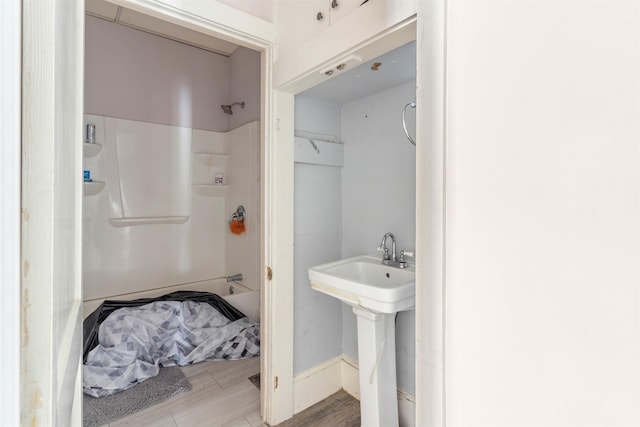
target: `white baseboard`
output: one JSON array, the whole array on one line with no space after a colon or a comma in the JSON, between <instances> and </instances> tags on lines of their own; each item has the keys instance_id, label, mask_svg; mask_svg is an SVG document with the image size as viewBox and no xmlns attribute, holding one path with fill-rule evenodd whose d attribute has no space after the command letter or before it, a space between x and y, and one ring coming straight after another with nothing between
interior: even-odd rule
<instances>
[{"instance_id":1,"label":"white baseboard","mask_svg":"<svg viewBox=\"0 0 640 427\"><path fill-rule=\"evenodd\" d=\"M315 366L299 374L294 377L294 391L293 395L294 399L294 415L321 401L342 389L342 380L341 369L342 357L339 356Z\"/></svg>"},{"instance_id":2,"label":"white baseboard","mask_svg":"<svg viewBox=\"0 0 640 427\"><path fill-rule=\"evenodd\" d=\"M416 427L416 405L415 398L416 397L401 389L398 389L398 401L399 423L399 427Z\"/></svg>"},{"instance_id":3,"label":"white baseboard","mask_svg":"<svg viewBox=\"0 0 640 427\"><path fill-rule=\"evenodd\" d=\"M341 389L355 398L360 400L358 361L344 354L314 367L295 376L294 381L294 413L298 413L307 408L323 400ZM415 397L402 389L398 389L399 427L415 427L415 414L416 408Z\"/></svg>"}]
</instances>

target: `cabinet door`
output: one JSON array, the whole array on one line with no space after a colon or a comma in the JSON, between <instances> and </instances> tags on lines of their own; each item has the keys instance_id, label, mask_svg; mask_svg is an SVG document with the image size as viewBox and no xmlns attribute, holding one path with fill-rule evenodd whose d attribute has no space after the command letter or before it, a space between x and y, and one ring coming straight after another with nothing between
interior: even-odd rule
<instances>
[{"instance_id":1,"label":"cabinet door","mask_svg":"<svg viewBox=\"0 0 640 427\"><path fill-rule=\"evenodd\" d=\"M334 24L347 15L358 9L364 0L334 0L336 5L335 7L331 7L335 4L330 1L332 0L326 0L328 1L331 8L331 24ZM365 3L361 7L366 7L369 5Z\"/></svg>"},{"instance_id":2,"label":"cabinet door","mask_svg":"<svg viewBox=\"0 0 640 427\"><path fill-rule=\"evenodd\" d=\"M300 46L329 27L331 20L331 0L287 0L278 2L278 55L286 53ZM318 19L318 14L321 14L322 19Z\"/></svg>"}]
</instances>

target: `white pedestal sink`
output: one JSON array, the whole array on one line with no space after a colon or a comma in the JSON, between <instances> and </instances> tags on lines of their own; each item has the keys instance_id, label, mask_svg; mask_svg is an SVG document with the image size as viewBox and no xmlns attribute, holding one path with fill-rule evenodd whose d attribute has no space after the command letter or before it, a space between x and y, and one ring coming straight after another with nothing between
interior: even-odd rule
<instances>
[{"instance_id":1,"label":"white pedestal sink","mask_svg":"<svg viewBox=\"0 0 640 427\"><path fill-rule=\"evenodd\" d=\"M309 268L309 275L312 288L334 297L351 306L357 317L358 333L359 377L361 402L361 422L364 427L392 427L398 425L397 390L395 356L395 313L415 307L415 271L412 265L405 269L383 265L378 257L360 256Z\"/></svg>"}]
</instances>

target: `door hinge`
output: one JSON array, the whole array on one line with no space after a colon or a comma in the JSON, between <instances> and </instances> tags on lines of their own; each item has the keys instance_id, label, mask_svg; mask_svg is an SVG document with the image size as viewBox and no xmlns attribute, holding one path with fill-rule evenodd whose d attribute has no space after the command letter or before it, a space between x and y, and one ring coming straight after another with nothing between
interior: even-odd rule
<instances>
[{"instance_id":1,"label":"door hinge","mask_svg":"<svg viewBox=\"0 0 640 427\"><path fill-rule=\"evenodd\" d=\"M278 388L278 376L275 376L274 379L274 390Z\"/></svg>"},{"instance_id":2,"label":"door hinge","mask_svg":"<svg viewBox=\"0 0 640 427\"><path fill-rule=\"evenodd\" d=\"M266 272L266 276L267 280L271 281L273 275L272 270L271 268L267 266Z\"/></svg>"}]
</instances>

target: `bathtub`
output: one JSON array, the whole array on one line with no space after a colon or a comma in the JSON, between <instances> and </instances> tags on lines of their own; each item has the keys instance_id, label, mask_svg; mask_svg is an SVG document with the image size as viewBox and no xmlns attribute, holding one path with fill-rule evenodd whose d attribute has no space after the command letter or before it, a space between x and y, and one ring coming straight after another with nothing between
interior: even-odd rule
<instances>
[{"instance_id":1,"label":"bathtub","mask_svg":"<svg viewBox=\"0 0 640 427\"><path fill-rule=\"evenodd\" d=\"M233 282L228 284L225 278L220 278L160 288L138 292L121 295L116 295L105 298L83 301L83 314L85 318L91 313L106 299L115 300L132 300L140 298L154 298L171 292L188 290L193 291L202 291L214 293L220 296L243 313L248 317L256 322L260 322L259 307L259 292L246 287L241 284Z\"/></svg>"}]
</instances>

